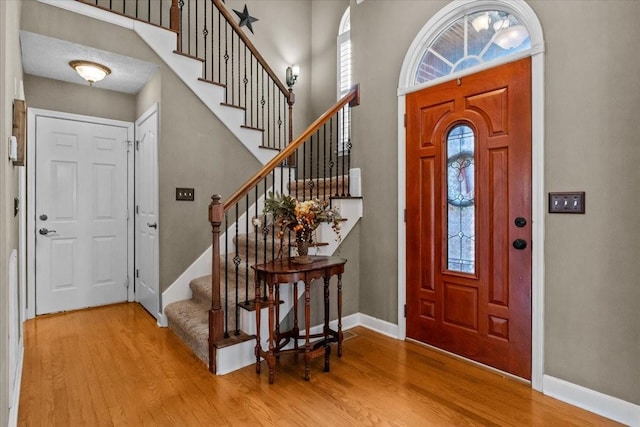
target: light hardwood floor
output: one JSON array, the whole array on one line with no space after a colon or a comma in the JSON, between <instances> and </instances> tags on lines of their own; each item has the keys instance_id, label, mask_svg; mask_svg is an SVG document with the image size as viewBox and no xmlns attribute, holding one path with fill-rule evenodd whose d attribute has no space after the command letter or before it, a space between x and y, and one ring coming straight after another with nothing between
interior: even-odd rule
<instances>
[{"instance_id":1,"label":"light hardwood floor","mask_svg":"<svg viewBox=\"0 0 640 427\"><path fill-rule=\"evenodd\" d=\"M354 336L344 342L344 356L339 360L332 352L330 373L322 373L323 359L313 361L310 382L303 381L303 363L284 356L276 369L276 383L269 386L266 370L258 377L253 365L225 376L215 376L167 329L158 328L153 320L139 305L132 303L40 317L25 324L25 353L19 413L19 426L208 426L231 425L327 426L362 425L447 426L451 425L514 426L602 426L616 423L535 392L527 385L412 343L394 340L363 328L353 328Z\"/></svg>"}]
</instances>

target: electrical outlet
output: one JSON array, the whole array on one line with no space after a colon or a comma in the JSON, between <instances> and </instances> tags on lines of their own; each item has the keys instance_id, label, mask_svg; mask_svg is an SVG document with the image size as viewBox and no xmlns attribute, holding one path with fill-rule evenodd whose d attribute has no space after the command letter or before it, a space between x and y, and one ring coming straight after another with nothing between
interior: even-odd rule
<instances>
[{"instance_id":1,"label":"electrical outlet","mask_svg":"<svg viewBox=\"0 0 640 427\"><path fill-rule=\"evenodd\" d=\"M192 188L176 188L176 200L179 201L194 201L194 189Z\"/></svg>"},{"instance_id":2,"label":"electrical outlet","mask_svg":"<svg viewBox=\"0 0 640 427\"><path fill-rule=\"evenodd\" d=\"M553 193L549 193L549 213L564 213L585 214L585 192L555 192Z\"/></svg>"}]
</instances>

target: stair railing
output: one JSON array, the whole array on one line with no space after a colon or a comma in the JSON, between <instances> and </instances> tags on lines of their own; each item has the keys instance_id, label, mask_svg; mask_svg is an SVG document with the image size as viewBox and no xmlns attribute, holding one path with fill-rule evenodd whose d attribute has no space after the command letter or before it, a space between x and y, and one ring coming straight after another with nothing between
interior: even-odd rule
<instances>
[{"instance_id":1,"label":"stair railing","mask_svg":"<svg viewBox=\"0 0 640 427\"><path fill-rule=\"evenodd\" d=\"M349 173L352 144L349 129L347 138L339 136L345 132L344 123L350 123L351 108L359 105L359 86L354 86L348 94L330 108L223 203L220 196L214 195L209 207L209 219L212 229L212 299L209 314L209 370L215 374L216 349L239 339L243 333L239 327L240 310L252 309L253 305L253 276L250 266L283 256L288 257L291 240L290 234L278 240L276 225L264 220L262 213L265 197L270 192L289 194L300 200L319 199L330 200L350 197L348 180L344 178ZM290 163L292 158L299 161L294 164ZM221 230L225 231L225 236L221 239ZM239 243L243 237L245 242Z\"/></svg>"},{"instance_id":2,"label":"stair railing","mask_svg":"<svg viewBox=\"0 0 640 427\"><path fill-rule=\"evenodd\" d=\"M244 127L262 132L262 147L281 151L293 138L293 106L295 102L294 92L286 87L255 46L248 35L239 25L221 0L76 0L106 10L167 28L178 34L176 52L202 61L203 67L202 81L225 88L225 98L223 104L244 111Z\"/></svg>"}]
</instances>

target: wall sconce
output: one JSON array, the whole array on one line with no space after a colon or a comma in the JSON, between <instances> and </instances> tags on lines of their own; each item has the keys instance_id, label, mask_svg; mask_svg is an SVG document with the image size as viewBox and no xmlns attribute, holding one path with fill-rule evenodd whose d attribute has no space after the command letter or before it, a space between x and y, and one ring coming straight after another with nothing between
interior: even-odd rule
<instances>
[{"instance_id":1,"label":"wall sconce","mask_svg":"<svg viewBox=\"0 0 640 427\"><path fill-rule=\"evenodd\" d=\"M83 78L92 86L96 82L101 80L111 73L110 69L104 65L89 61L79 60L75 60L68 63L82 78Z\"/></svg>"},{"instance_id":2,"label":"wall sconce","mask_svg":"<svg viewBox=\"0 0 640 427\"><path fill-rule=\"evenodd\" d=\"M292 88L296 82L300 72L300 69L299 65L294 65L287 67L286 74L286 83L290 90Z\"/></svg>"}]
</instances>

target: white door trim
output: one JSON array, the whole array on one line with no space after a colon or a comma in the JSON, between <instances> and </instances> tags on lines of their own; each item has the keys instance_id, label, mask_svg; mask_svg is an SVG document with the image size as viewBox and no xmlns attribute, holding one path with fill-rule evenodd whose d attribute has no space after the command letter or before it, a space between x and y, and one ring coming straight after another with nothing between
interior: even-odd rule
<instances>
[{"instance_id":1,"label":"white door trim","mask_svg":"<svg viewBox=\"0 0 640 427\"><path fill-rule=\"evenodd\" d=\"M546 204L544 193L544 42L542 28L534 11L522 0L456 0L446 6L430 19L415 38L406 54L400 74L398 92L398 338L406 339L406 319L403 314L406 301L406 232L404 219L406 182L406 143L404 122L406 94L437 84L479 71L478 67L418 86L413 83L413 75L426 45L432 40L455 18L474 11L495 8L505 10L515 15L528 29L531 39L531 49L526 52L532 59L532 222L532 361L531 384L535 390L543 391L544 343L544 211ZM503 60L490 63L491 67L523 57L514 55Z\"/></svg>"},{"instance_id":2,"label":"white door trim","mask_svg":"<svg viewBox=\"0 0 640 427\"><path fill-rule=\"evenodd\" d=\"M44 117L80 121L122 127L127 128L128 139L133 142L134 134L134 123L102 118L34 108L28 108L27 117L27 163L30 167L27 167L27 225L26 229L27 251L27 284L26 319L30 319L35 317L36 286L35 281L35 244L36 240L35 227L35 199L36 121L37 117ZM134 235L133 222L133 199L134 187L133 176L134 168L133 155L128 155L127 172L128 176L127 189L128 194L127 203L129 218L127 225L128 240L127 245L128 254L127 259L127 270L129 278L127 301L134 301L133 270L133 241Z\"/></svg>"}]
</instances>

